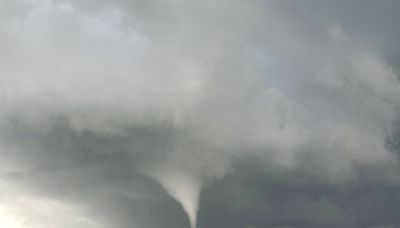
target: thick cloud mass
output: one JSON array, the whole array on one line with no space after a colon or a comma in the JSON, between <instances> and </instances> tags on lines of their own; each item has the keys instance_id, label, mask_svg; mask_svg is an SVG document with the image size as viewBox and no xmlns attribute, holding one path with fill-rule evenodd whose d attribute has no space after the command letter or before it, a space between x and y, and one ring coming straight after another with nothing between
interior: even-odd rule
<instances>
[{"instance_id":1,"label":"thick cloud mass","mask_svg":"<svg viewBox=\"0 0 400 228\"><path fill-rule=\"evenodd\" d=\"M172 0L0 0L0 227L11 228L93 228L111 227L122 228L195 227L199 228L326 227L400 227L400 220L396 214L400 209L400 179L398 155L400 151L400 83L399 78L400 56L398 27L400 2L395 0L308 1Z\"/></svg>"}]
</instances>

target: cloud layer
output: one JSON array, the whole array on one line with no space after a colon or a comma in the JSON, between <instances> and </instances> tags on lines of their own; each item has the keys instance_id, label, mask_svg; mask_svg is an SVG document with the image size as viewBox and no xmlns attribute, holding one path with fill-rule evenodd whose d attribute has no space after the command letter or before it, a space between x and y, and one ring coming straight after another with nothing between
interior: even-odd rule
<instances>
[{"instance_id":1,"label":"cloud layer","mask_svg":"<svg viewBox=\"0 0 400 228\"><path fill-rule=\"evenodd\" d=\"M170 0L150 1L0 0L0 116L0 180L3 186L0 190L0 218L4 217L7 227L187 227L191 224L200 227L256 227L281 226L306 227L373 227L400 223L393 217L376 215L375 219L369 218L375 198L386 211L400 206L380 197L386 192L398 188L398 122L400 98L398 39L396 1L340 1L333 3L314 1L192 1ZM341 202L357 194L362 196L346 203ZM341 212L345 209L354 213L349 217ZM368 185L379 190L369 192ZM303 215L297 208L307 208Z\"/></svg>"}]
</instances>

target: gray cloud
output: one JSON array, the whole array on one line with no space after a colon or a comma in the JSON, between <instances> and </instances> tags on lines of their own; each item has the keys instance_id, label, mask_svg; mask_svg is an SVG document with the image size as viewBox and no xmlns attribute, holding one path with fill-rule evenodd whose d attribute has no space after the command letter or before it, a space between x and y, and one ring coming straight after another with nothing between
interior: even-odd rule
<instances>
[{"instance_id":1,"label":"gray cloud","mask_svg":"<svg viewBox=\"0 0 400 228\"><path fill-rule=\"evenodd\" d=\"M395 200L398 187L398 127L395 123L399 115L400 85L398 76L397 19L397 1L295 1L149 1L1 0L0 29L0 71L0 179L2 183L0 217L10 227L188 227L190 223L199 227L360 227L397 226L399 222L392 213L400 207Z\"/></svg>"}]
</instances>

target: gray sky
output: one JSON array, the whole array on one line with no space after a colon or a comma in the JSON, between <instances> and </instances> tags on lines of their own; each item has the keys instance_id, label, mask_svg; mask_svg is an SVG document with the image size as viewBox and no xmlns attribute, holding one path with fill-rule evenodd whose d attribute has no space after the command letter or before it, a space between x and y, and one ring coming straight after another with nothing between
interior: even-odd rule
<instances>
[{"instance_id":1,"label":"gray sky","mask_svg":"<svg viewBox=\"0 0 400 228\"><path fill-rule=\"evenodd\" d=\"M9 228L190 228L220 228L339 227L386 228L399 227L400 193L399 153L400 149L400 58L399 1L395 0L323 0L248 0L157 0L0 0L0 227Z\"/></svg>"}]
</instances>

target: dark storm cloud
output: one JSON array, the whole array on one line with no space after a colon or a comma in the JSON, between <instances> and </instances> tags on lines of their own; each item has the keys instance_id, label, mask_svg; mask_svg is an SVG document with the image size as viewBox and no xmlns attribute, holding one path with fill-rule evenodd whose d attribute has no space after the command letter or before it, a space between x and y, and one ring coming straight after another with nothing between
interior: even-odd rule
<instances>
[{"instance_id":1,"label":"dark storm cloud","mask_svg":"<svg viewBox=\"0 0 400 228\"><path fill-rule=\"evenodd\" d=\"M199 213L199 227L310 227L399 227L399 222L396 212L400 206L400 202L397 198L399 189L396 185L361 183L349 185L336 185L303 181L297 181L301 176L290 174L278 177L286 180L274 181L270 175L261 176L259 171L256 178L240 174L234 177L229 177L205 191Z\"/></svg>"},{"instance_id":2,"label":"dark storm cloud","mask_svg":"<svg viewBox=\"0 0 400 228\"><path fill-rule=\"evenodd\" d=\"M394 213L399 210L398 129L400 86L398 79L399 53L397 42L400 32L397 28L399 2L395 1L210 1L162 0L158 1L60 0L0 0L0 53L0 209L0 227L12 228L39 227L125 227L146 228L214 227L398 227L400 223Z\"/></svg>"}]
</instances>

